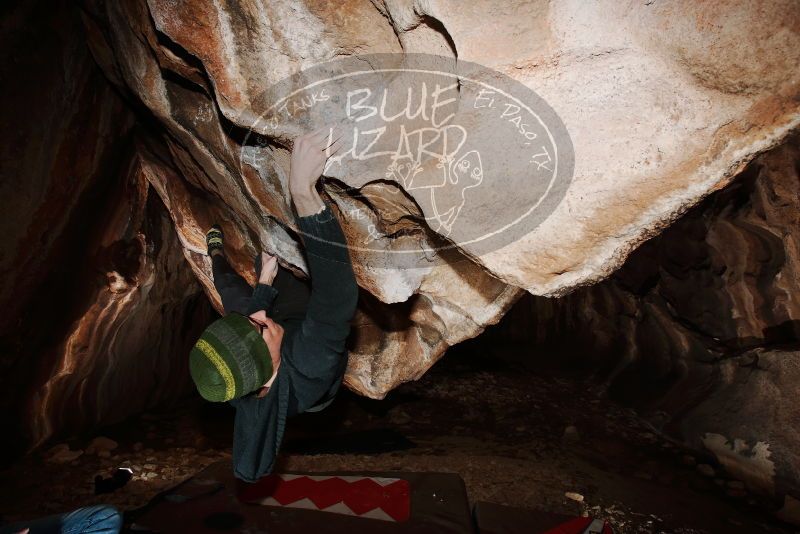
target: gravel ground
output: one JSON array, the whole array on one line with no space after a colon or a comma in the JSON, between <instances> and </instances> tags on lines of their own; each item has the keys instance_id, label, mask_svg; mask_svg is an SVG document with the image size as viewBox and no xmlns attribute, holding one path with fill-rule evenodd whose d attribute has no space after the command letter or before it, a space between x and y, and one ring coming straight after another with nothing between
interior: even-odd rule
<instances>
[{"instance_id":1,"label":"gravel ground","mask_svg":"<svg viewBox=\"0 0 800 534\"><path fill-rule=\"evenodd\" d=\"M485 501L575 515L590 515L607 518L619 533L795 532L770 517L769 503L750 495L743 483L730 479L702 453L684 450L662 437L632 411L592 394L582 381L537 374L513 364L465 356L454 350L420 381L404 385L380 402L343 393L327 411L290 420L278 471L372 470L456 472L464 479L471 502ZM8 521L64 511L89 504L108 503L127 511L141 507L158 493L177 484L215 461L229 457L233 412L226 406L214 406L192 399L170 411L148 414L102 430L99 434L72 439L31 454L0 473L0 512ZM95 476L110 477L117 467L129 467L134 474L126 486L104 495L94 495Z\"/></svg>"}]
</instances>

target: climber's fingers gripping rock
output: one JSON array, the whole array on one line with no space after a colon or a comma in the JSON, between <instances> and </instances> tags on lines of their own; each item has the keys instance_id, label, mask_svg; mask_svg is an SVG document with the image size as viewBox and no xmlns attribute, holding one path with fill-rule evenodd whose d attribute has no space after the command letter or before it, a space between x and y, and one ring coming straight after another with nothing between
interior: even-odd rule
<instances>
[{"instance_id":1,"label":"climber's fingers gripping rock","mask_svg":"<svg viewBox=\"0 0 800 534\"><path fill-rule=\"evenodd\" d=\"M300 136L295 139L291 157L290 186L293 192L308 192L313 189L324 168L326 162L329 157L336 154L343 144L341 128L337 127L325 127Z\"/></svg>"}]
</instances>

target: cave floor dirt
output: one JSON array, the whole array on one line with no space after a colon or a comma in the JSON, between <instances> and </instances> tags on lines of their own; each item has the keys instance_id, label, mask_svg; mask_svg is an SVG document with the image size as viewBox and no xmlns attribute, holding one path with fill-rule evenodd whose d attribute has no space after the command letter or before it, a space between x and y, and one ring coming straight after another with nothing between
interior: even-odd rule
<instances>
[{"instance_id":1,"label":"cave floor dirt","mask_svg":"<svg viewBox=\"0 0 800 534\"><path fill-rule=\"evenodd\" d=\"M607 518L619 533L795 532L791 527L778 523L736 483L696 468L705 459L690 455L651 431L633 412L589 392L582 381L538 374L511 363L466 356L454 350L418 382L406 384L379 402L345 392L327 411L290 420L278 471L373 470L457 472L464 479L471 502L485 501L575 515L587 514ZM119 447L101 455L87 453L63 463L47 461L47 450L32 454L0 473L0 513L9 520L38 516L96 503L111 503L126 511L140 507L159 492L179 483L213 462L229 456L233 413L229 408L191 400L169 411L145 414L93 435L67 441L71 449L82 450L93 437L101 434L118 442ZM94 475L110 476L115 468L128 466L135 474L127 485L109 494L94 496ZM584 501L567 498L566 493L580 494Z\"/></svg>"}]
</instances>

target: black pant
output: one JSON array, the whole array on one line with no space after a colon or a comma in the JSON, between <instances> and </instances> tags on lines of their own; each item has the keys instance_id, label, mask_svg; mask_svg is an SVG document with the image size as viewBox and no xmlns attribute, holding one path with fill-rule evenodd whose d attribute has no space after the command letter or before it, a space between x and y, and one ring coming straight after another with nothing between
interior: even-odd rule
<instances>
[{"instance_id":1,"label":"black pant","mask_svg":"<svg viewBox=\"0 0 800 534\"><path fill-rule=\"evenodd\" d=\"M278 323L294 320L302 320L305 315L310 295L310 288L308 282L299 279L288 270L279 265L278 270L272 285L276 290L277 294L271 311L267 315ZM253 288L230 265L224 255L217 254L212 256L212 271L214 285L221 298L225 314L234 312L249 316Z\"/></svg>"}]
</instances>

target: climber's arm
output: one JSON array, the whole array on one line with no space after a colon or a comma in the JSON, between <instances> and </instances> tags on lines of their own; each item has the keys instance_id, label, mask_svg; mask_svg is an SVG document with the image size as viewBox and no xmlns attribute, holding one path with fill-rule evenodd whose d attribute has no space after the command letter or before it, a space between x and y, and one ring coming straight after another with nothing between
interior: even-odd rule
<instances>
[{"instance_id":1,"label":"climber's arm","mask_svg":"<svg viewBox=\"0 0 800 534\"><path fill-rule=\"evenodd\" d=\"M250 302L247 312L249 315L261 310L263 310L269 315L271 314L273 305L276 297L277 297L277 290L271 286L259 283L254 290Z\"/></svg>"},{"instance_id":2,"label":"climber's arm","mask_svg":"<svg viewBox=\"0 0 800 534\"><path fill-rule=\"evenodd\" d=\"M349 323L354 313L358 296L358 291L344 235L337 219L328 205L324 203L321 212L305 217L299 217L298 223L303 236L312 288L307 312L301 328L301 343L314 344L320 349L340 355L344 352L344 342L349 332Z\"/></svg>"},{"instance_id":3,"label":"climber's arm","mask_svg":"<svg viewBox=\"0 0 800 534\"><path fill-rule=\"evenodd\" d=\"M297 138L292 155L292 165L289 184L293 202L297 212L297 224L305 246L306 257L311 284L311 292L305 317L291 343L291 349L287 351L285 364L292 369L297 410L301 412L310 407L329 391L332 384L341 377L342 363L345 357L345 342L350 330L349 322L354 313L358 296L358 291L343 231L330 206L323 201L316 189L315 185L322 171L326 158L325 146L332 155L338 148L338 141L331 144L318 132Z\"/></svg>"},{"instance_id":4,"label":"climber's arm","mask_svg":"<svg viewBox=\"0 0 800 534\"><path fill-rule=\"evenodd\" d=\"M335 153L341 146L339 129L322 129L297 137L292 151L289 184L292 200L301 222L304 218L322 212L325 205L315 188L323 170L327 158ZM271 312L278 292L270 285L277 271L277 260L273 257L262 264L261 278L252 296L248 313L265 310L268 316ZM331 142L335 135L337 140Z\"/></svg>"},{"instance_id":5,"label":"climber's arm","mask_svg":"<svg viewBox=\"0 0 800 534\"><path fill-rule=\"evenodd\" d=\"M328 357L338 358L344 351L344 342L349 332L349 322L355 310L358 293L345 238L340 226L330 207L322 199L316 189L316 183L322 172L328 156L333 154L340 148L341 140L330 141L339 134L338 129L328 130L322 129L297 138L292 154L289 187L298 216L297 222L305 245L307 261L312 288L308 307L297 343L313 350L325 352Z\"/></svg>"},{"instance_id":6,"label":"climber's arm","mask_svg":"<svg viewBox=\"0 0 800 534\"><path fill-rule=\"evenodd\" d=\"M358 297L358 291L343 233L329 205L324 205L320 213L298 218L298 224L303 235L312 288L306 315L291 340L290 349L283 353L283 363L291 372L293 386L292 413L301 413L318 405L336 391L346 364L346 350L345 343L350 330L350 321L354 313Z\"/></svg>"},{"instance_id":7,"label":"climber's arm","mask_svg":"<svg viewBox=\"0 0 800 534\"><path fill-rule=\"evenodd\" d=\"M344 235L338 221L330 208L322 199L316 189L316 184L323 170L327 158L341 147L340 130L335 129L321 129L297 138L292 152L289 184L292 197L298 216L298 226L304 242L312 288L308 308L295 347L301 354L318 354L321 359L316 362L295 361L300 372L305 372L303 366L321 364L326 359L338 361L344 352L344 342L349 332L349 322L355 310L358 293Z\"/></svg>"}]
</instances>

